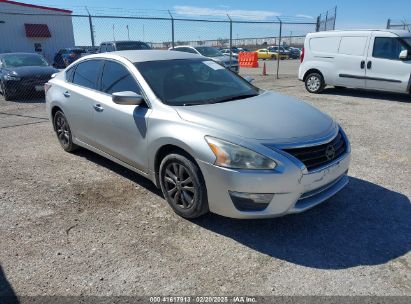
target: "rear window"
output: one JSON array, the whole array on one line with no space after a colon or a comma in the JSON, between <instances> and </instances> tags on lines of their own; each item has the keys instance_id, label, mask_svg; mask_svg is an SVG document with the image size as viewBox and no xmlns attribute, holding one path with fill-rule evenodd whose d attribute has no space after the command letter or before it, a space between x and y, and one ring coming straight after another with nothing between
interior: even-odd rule
<instances>
[{"instance_id":1,"label":"rear window","mask_svg":"<svg viewBox=\"0 0 411 304\"><path fill-rule=\"evenodd\" d=\"M135 42L129 41L131 42L118 42L116 43L116 47L117 51L126 50L146 50L151 49L149 45L143 42Z\"/></svg>"},{"instance_id":2,"label":"rear window","mask_svg":"<svg viewBox=\"0 0 411 304\"><path fill-rule=\"evenodd\" d=\"M364 55L366 45L368 37L342 37L341 40L339 49L339 53L342 54L347 55L360 56Z\"/></svg>"},{"instance_id":3,"label":"rear window","mask_svg":"<svg viewBox=\"0 0 411 304\"><path fill-rule=\"evenodd\" d=\"M312 38L310 41L310 47L311 51L315 52L326 53L337 53L340 42L341 37L322 37L318 38Z\"/></svg>"}]
</instances>

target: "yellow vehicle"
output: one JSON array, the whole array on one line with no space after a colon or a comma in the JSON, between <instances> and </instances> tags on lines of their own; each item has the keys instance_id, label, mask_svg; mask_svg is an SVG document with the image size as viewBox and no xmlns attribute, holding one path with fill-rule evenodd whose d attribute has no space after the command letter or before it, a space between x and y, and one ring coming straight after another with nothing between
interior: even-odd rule
<instances>
[{"instance_id":1,"label":"yellow vehicle","mask_svg":"<svg viewBox=\"0 0 411 304\"><path fill-rule=\"evenodd\" d=\"M277 59L278 57L278 53L271 52L267 49L260 49L256 51L258 55L258 59Z\"/></svg>"},{"instance_id":2,"label":"yellow vehicle","mask_svg":"<svg viewBox=\"0 0 411 304\"><path fill-rule=\"evenodd\" d=\"M277 60L279 56L280 58L280 60L289 59L289 57L287 54L283 54L279 55L278 52L274 52L267 49L260 49L256 51L258 55L258 59L272 59Z\"/></svg>"}]
</instances>

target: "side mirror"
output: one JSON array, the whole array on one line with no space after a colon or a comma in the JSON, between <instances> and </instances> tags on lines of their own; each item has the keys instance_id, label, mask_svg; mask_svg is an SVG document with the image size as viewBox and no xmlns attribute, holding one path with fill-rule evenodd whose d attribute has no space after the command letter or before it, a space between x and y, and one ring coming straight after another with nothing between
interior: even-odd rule
<instances>
[{"instance_id":1,"label":"side mirror","mask_svg":"<svg viewBox=\"0 0 411 304\"><path fill-rule=\"evenodd\" d=\"M131 91L125 91L121 92L116 92L112 94L112 99L114 103L121 105L139 105L143 103L144 102L144 98L142 96Z\"/></svg>"},{"instance_id":2,"label":"side mirror","mask_svg":"<svg viewBox=\"0 0 411 304\"><path fill-rule=\"evenodd\" d=\"M408 50L405 50L401 51L401 52L399 56L399 59L404 60L408 59L409 55L408 57L409 53Z\"/></svg>"},{"instance_id":3,"label":"side mirror","mask_svg":"<svg viewBox=\"0 0 411 304\"><path fill-rule=\"evenodd\" d=\"M245 76L244 79L245 80L250 83L252 83L255 79L249 76Z\"/></svg>"}]
</instances>

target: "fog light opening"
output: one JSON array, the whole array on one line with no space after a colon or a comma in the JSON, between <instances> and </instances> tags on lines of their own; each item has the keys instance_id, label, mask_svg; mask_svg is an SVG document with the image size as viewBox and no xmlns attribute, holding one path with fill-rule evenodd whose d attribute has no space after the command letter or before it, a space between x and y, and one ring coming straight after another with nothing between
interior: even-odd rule
<instances>
[{"instance_id":1,"label":"fog light opening","mask_svg":"<svg viewBox=\"0 0 411 304\"><path fill-rule=\"evenodd\" d=\"M229 191L229 194L236 208L240 211L262 211L266 209L273 198L275 194L267 194L249 193L245 193L239 192Z\"/></svg>"}]
</instances>

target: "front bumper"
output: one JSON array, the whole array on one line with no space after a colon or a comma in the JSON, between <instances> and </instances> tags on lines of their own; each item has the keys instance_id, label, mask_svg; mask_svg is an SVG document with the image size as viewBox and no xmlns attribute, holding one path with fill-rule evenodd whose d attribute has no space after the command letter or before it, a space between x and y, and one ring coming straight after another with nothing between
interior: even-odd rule
<instances>
[{"instance_id":1,"label":"front bumper","mask_svg":"<svg viewBox=\"0 0 411 304\"><path fill-rule=\"evenodd\" d=\"M31 80L10 81L5 81L4 83L6 88L10 94L15 95L23 95L35 92L44 92L44 84L48 81L44 80L37 80L35 79L33 80L29 79Z\"/></svg>"},{"instance_id":2,"label":"front bumper","mask_svg":"<svg viewBox=\"0 0 411 304\"><path fill-rule=\"evenodd\" d=\"M347 152L344 156L320 170L313 172L304 173L295 165L290 164L288 169L283 172L269 171L242 171L226 169L207 163L199 161L199 165L204 177L206 184L208 196L209 208L211 212L227 217L244 219L267 218L278 217L283 215L303 212L323 202L331 197L341 190L348 182L348 172L350 160L350 152ZM267 208L261 211L241 211L236 208L229 194L229 191L248 193L259 193L264 194L273 193L274 196Z\"/></svg>"}]
</instances>

